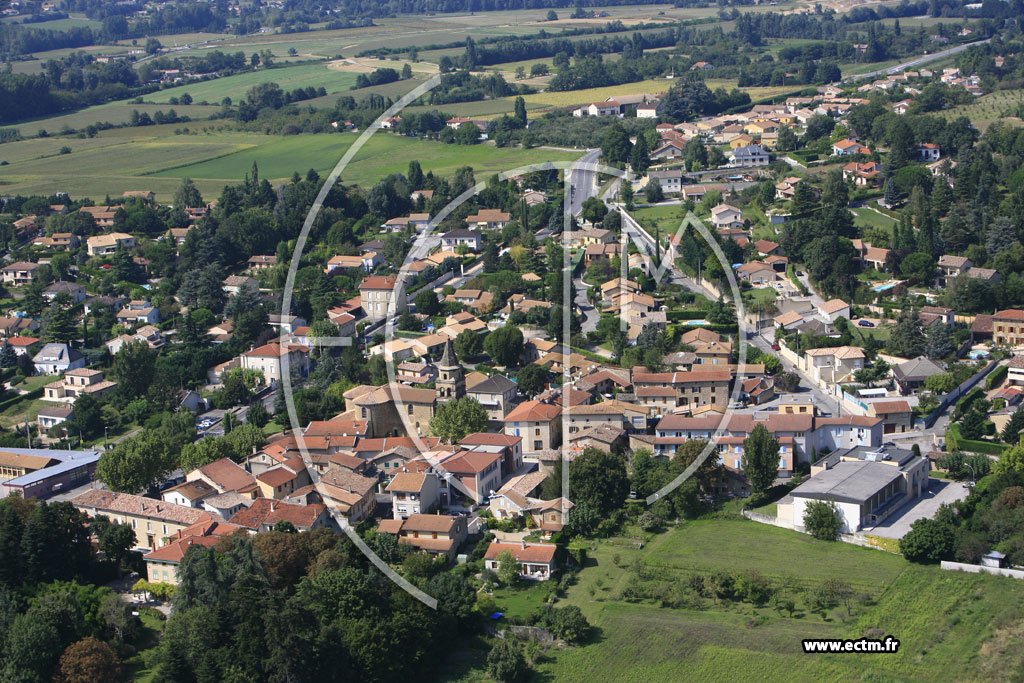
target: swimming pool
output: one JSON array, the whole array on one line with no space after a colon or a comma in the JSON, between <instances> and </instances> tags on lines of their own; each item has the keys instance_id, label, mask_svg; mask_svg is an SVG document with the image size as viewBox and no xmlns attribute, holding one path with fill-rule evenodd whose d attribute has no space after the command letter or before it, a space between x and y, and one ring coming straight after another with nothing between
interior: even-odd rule
<instances>
[{"instance_id":1,"label":"swimming pool","mask_svg":"<svg viewBox=\"0 0 1024 683\"><path fill-rule=\"evenodd\" d=\"M706 320L702 319L698 319L694 320L685 320L680 322L685 325L692 326L696 326L707 325L710 323Z\"/></svg>"},{"instance_id":2,"label":"swimming pool","mask_svg":"<svg viewBox=\"0 0 1024 683\"><path fill-rule=\"evenodd\" d=\"M874 286L872 289L878 292L886 291L894 287L896 283L885 283L883 284Z\"/></svg>"}]
</instances>

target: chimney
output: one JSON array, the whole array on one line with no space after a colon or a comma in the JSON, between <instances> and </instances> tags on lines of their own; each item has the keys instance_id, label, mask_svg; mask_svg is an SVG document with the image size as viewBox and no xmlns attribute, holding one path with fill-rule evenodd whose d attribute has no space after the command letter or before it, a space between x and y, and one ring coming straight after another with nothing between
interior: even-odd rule
<instances>
[{"instance_id":1,"label":"chimney","mask_svg":"<svg viewBox=\"0 0 1024 683\"><path fill-rule=\"evenodd\" d=\"M527 545L524 539L521 542L521 547L524 551L526 549Z\"/></svg>"},{"instance_id":2,"label":"chimney","mask_svg":"<svg viewBox=\"0 0 1024 683\"><path fill-rule=\"evenodd\" d=\"M275 511L276 507L276 500L272 499L271 502L270 511L273 512Z\"/></svg>"}]
</instances>

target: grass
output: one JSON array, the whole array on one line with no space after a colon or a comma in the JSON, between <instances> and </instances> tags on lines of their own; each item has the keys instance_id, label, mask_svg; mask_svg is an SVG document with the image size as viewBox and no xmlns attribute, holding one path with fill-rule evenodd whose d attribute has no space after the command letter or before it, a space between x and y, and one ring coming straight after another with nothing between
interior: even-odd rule
<instances>
[{"instance_id":1,"label":"grass","mask_svg":"<svg viewBox=\"0 0 1024 683\"><path fill-rule=\"evenodd\" d=\"M503 586L493 589L493 596L499 611L503 613L506 619L511 617L526 618L544 605L548 592L546 586L540 582L523 581L520 585L511 588Z\"/></svg>"},{"instance_id":2,"label":"grass","mask_svg":"<svg viewBox=\"0 0 1024 683\"><path fill-rule=\"evenodd\" d=\"M355 84L358 74L329 68L325 62L313 64L304 64L278 68L264 69L211 80L183 85L155 92L144 97L147 102L166 103L173 97L179 98L187 92L196 103L206 101L213 104L219 104L224 97L229 97L236 102L244 98L249 89L257 85L268 82L276 82L286 91L301 87L324 87L331 94L347 90Z\"/></svg>"},{"instance_id":3,"label":"grass","mask_svg":"<svg viewBox=\"0 0 1024 683\"><path fill-rule=\"evenodd\" d=\"M681 205L661 205L637 208L631 212L632 217L647 229L659 228L663 235L667 234L674 235L679 228L685 216L685 208ZM635 200L639 202L645 201L642 193Z\"/></svg>"},{"instance_id":4,"label":"grass","mask_svg":"<svg viewBox=\"0 0 1024 683\"><path fill-rule=\"evenodd\" d=\"M776 290L768 286L763 288L754 288L743 291L744 303L748 308L757 306L760 304L765 304L774 302L776 298Z\"/></svg>"},{"instance_id":5,"label":"grass","mask_svg":"<svg viewBox=\"0 0 1024 683\"><path fill-rule=\"evenodd\" d=\"M1017 677L1024 657L1012 644L1024 629L1024 584L995 577L961 574L912 565L896 555L838 543L821 542L800 534L747 521L700 520L656 536L643 551L598 543L578 581L561 603L577 604L596 628L594 637L585 646L553 651L538 667L541 677L552 680L620 680L641 681L716 680L952 680ZM798 609L791 618L769 608L736 603L715 604L705 599L703 609L660 607L649 601L623 602L617 596L632 574L628 568L640 557L649 569L671 582L695 572L758 570L765 575L812 587L825 578L842 578L869 596L848 615L843 607L824 618ZM851 657L803 654L800 643L803 638L854 638L875 627L901 640L898 654Z\"/></svg>"},{"instance_id":6,"label":"grass","mask_svg":"<svg viewBox=\"0 0 1024 683\"><path fill-rule=\"evenodd\" d=\"M855 216L854 225L858 227L869 228L890 229L897 222L889 217L869 208L850 209Z\"/></svg>"},{"instance_id":7,"label":"grass","mask_svg":"<svg viewBox=\"0 0 1024 683\"><path fill-rule=\"evenodd\" d=\"M1013 89L996 91L976 98L968 104L960 105L938 113L951 121L962 116L969 118L973 124L982 130L996 120L1003 121L1011 125L1024 125L1024 121L1008 114L1024 103L1024 89Z\"/></svg>"},{"instance_id":8,"label":"grass","mask_svg":"<svg viewBox=\"0 0 1024 683\"><path fill-rule=\"evenodd\" d=\"M158 613L150 608L144 608L139 611L142 624L142 631L134 643L139 650L131 657L124 661L123 666L127 679L140 683L147 683L153 680L157 672L154 668L150 668L146 662L146 655L157 645L159 636L162 632L166 623L164 619L159 618Z\"/></svg>"},{"instance_id":9,"label":"grass","mask_svg":"<svg viewBox=\"0 0 1024 683\"><path fill-rule=\"evenodd\" d=\"M256 162L262 176L275 181L285 181L295 172L303 173L311 167L321 172L330 171L357 137L351 134L304 135L283 137L239 132L207 132L190 135L176 135L166 126L109 130L92 139L46 140L39 155L35 140L5 144L0 151L9 164L0 168L0 179L8 193L47 194L57 187L75 197L101 198L135 189L152 189L162 201L170 199L183 177L192 177L205 196L218 197L225 184L240 181ZM539 149L497 148L491 145L457 146L381 133L371 139L342 176L343 183L371 184L391 173L406 172L409 160L419 159L426 170L449 176L457 167L471 165L480 181L489 174L536 162L574 159L578 154ZM56 154L62 143L72 147L71 155Z\"/></svg>"},{"instance_id":10,"label":"grass","mask_svg":"<svg viewBox=\"0 0 1024 683\"><path fill-rule=\"evenodd\" d=\"M205 119L220 110L219 106L196 105L138 104L126 101L120 101L86 108L75 112L29 121L12 124L11 127L18 128L22 134L27 136L36 135L43 129L52 135L67 129L82 130L91 124L108 123L117 125L130 122L133 110L151 115L158 111L168 112L171 108L180 116L187 116L194 120ZM179 128L197 125L194 123L180 123L172 125ZM6 153L6 143L0 153Z\"/></svg>"}]
</instances>

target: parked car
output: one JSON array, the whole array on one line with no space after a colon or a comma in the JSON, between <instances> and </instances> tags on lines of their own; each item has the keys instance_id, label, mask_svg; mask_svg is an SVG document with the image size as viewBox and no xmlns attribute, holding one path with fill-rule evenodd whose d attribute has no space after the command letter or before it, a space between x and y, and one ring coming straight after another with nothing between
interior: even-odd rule
<instances>
[{"instance_id":1,"label":"parked car","mask_svg":"<svg viewBox=\"0 0 1024 683\"><path fill-rule=\"evenodd\" d=\"M866 320L859 320L858 322L858 326L865 327L873 327L875 326L873 322Z\"/></svg>"},{"instance_id":2,"label":"parked car","mask_svg":"<svg viewBox=\"0 0 1024 683\"><path fill-rule=\"evenodd\" d=\"M776 351L779 351L780 349L780 345L777 343L773 343L772 345L771 343L771 348Z\"/></svg>"}]
</instances>

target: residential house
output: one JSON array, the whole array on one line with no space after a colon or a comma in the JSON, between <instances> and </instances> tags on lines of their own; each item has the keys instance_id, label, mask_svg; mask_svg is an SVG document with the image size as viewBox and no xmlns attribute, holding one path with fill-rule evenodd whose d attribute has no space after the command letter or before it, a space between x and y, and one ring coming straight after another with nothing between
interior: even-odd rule
<instances>
[{"instance_id":1,"label":"residential house","mask_svg":"<svg viewBox=\"0 0 1024 683\"><path fill-rule=\"evenodd\" d=\"M404 469L395 475L385 488L386 492L391 495L393 519L400 520L413 516L432 512L439 504L440 500L438 475L433 471L415 472Z\"/></svg>"},{"instance_id":2,"label":"residential house","mask_svg":"<svg viewBox=\"0 0 1024 683\"><path fill-rule=\"evenodd\" d=\"M684 176L682 170L654 170L647 173L648 183L652 182L656 182L660 183L663 193L668 194L673 194L680 193L682 189L682 180Z\"/></svg>"},{"instance_id":3,"label":"residential house","mask_svg":"<svg viewBox=\"0 0 1024 683\"><path fill-rule=\"evenodd\" d=\"M194 545L209 548L217 544L222 538L238 531L241 527L231 524L211 520L199 523L179 531L169 539L168 543L144 555L146 567L146 577L150 583L166 583L172 585L178 585L177 570L187 550Z\"/></svg>"},{"instance_id":4,"label":"residential house","mask_svg":"<svg viewBox=\"0 0 1024 683\"><path fill-rule=\"evenodd\" d=\"M752 286L759 287L770 286L777 278L777 274L773 267L770 266L762 261L756 260L740 265L736 270L737 275L743 280L750 282Z\"/></svg>"},{"instance_id":5,"label":"residential house","mask_svg":"<svg viewBox=\"0 0 1024 683\"><path fill-rule=\"evenodd\" d=\"M466 395L478 401L487 411L489 420L502 421L510 411L518 395L517 384L501 374L496 374L466 389Z\"/></svg>"},{"instance_id":6,"label":"residential house","mask_svg":"<svg viewBox=\"0 0 1024 683\"><path fill-rule=\"evenodd\" d=\"M520 577L531 580L549 580L556 570L555 553L557 549L556 545L545 543L508 543L492 541L488 548L484 557L485 568L494 571L500 570L500 560L507 551L520 566Z\"/></svg>"},{"instance_id":7,"label":"residential house","mask_svg":"<svg viewBox=\"0 0 1024 683\"><path fill-rule=\"evenodd\" d=\"M470 227L475 227L479 229L500 230L504 228L511 219L511 214L497 209L480 209L478 213L473 215L467 216L465 220Z\"/></svg>"},{"instance_id":8,"label":"residential house","mask_svg":"<svg viewBox=\"0 0 1024 683\"><path fill-rule=\"evenodd\" d=\"M883 434L904 433L913 429L914 418L913 411L907 401L903 400L879 401L873 402L868 405L869 414L882 419L883 423Z\"/></svg>"},{"instance_id":9,"label":"residential house","mask_svg":"<svg viewBox=\"0 0 1024 683\"><path fill-rule=\"evenodd\" d=\"M191 482L186 481L162 492L161 497L165 502L192 508L203 509L202 503L204 499L218 494L216 490L203 480L196 480Z\"/></svg>"},{"instance_id":10,"label":"residential house","mask_svg":"<svg viewBox=\"0 0 1024 683\"><path fill-rule=\"evenodd\" d=\"M850 156L860 154L869 154L870 150L862 144L854 140L848 138L839 141L833 144L832 151L832 156Z\"/></svg>"},{"instance_id":11,"label":"residential house","mask_svg":"<svg viewBox=\"0 0 1024 683\"><path fill-rule=\"evenodd\" d=\"M843 166L842 171L844 180L853 182L856 187L872 187L877 185L881 181L883 168L881 164L873 162L862 163L858 162L852 162Z\"/></svg>"},{"instance_id":12,"label":"residential house","mask_svg":"<svg viewBox=\"0 0 1024 683\"><path fill-rule=\"evenodd\" d=\"M856 371L864 368L866 357L862 348L848 346L811 349L805 352L805 356L808 370L816 380L828 383L837 383L851 380L853 375Z\"/></svg>"},{"instance_id":13,"label":"residential house","mask_svg":"<svg viewBox=\"0 0 1024 683\"><path fill-rule=\"evenodd\" d=\"M536 400L531 400L522 403L517 406L503 418L505 434L524 438L523 454L529 456L534 456L543 451L555 448L561 443L561 407Z\"/></svg>"},{"instance_id":14,"label":"residential house","mask_svg":"<svg viewBox=\"0 0 1024 683\"><path fill-rule=\"evenodd\" d=\"M277 259L276 255L255 255L250 257L247 263L248 270L253 272L270 269L277 264Z\"/></svg>"},{"instance_id":15,"label":"residential house","mask_svg":"<svg viewBox=\"0 0 1024 683\"><path fill-rule=\"evenodd\" d=\"M151 302L144 300L132 300L120 311L116 314L116 318L119 323L129 326L133 326L139 324L145 325L147 324L152 325L160 322L160 313L158 308L152 306Z\"/></svg>"},{"instance_id":16,"label":"residential house","mask_svg":"<svg viewBox=\"0 0 1024 683\"><path fill-rule=\"evenodd\" d=\"M767 166L770 160L768 152L763 149L760 145L752 144L733 150L729 156L729 167L736 168L743 168Z\"/></svg>"},{"instance_id":17,"label":"residential house","mask_svg":"<svg viewBox=\"0 0 1024 683\"><path fill-rule=\"evenodd\" d=\"M944 288L955 278L965 274L973 267L972 261L967 257L945 254L938 259L937 268L936 286L939 288Z\"/></svg>"},{"instance_id":18,"label":"residential house","mask_svg":"<svg viewBox=\"0 0 1024 683\"><path fill-rule=\"evenodd\" d=\"M711 221L716 230L735 228L742 228L744 224L741 212L738 208L727 204L722 204L711 208Z\"/></svg>"},{"instance_id":19,"label":"residential house","mask_svg":"<svg viewBox=\"0 0 1024 683\"><path fill-rule=\"evenodd\" d=\"M309 348L298 344L283 344L276 342L272 342L245 352L240 357L240 366L244 369L254 369L262 372L265 381L271 386L275 386L282 378L286 367L290 371L296 371L303 375L308 374L310 369Z\"/></svg>"},{"instance_id":20,"label":"residential house","mask_svg":"<svg viewBox=\"0 0 1024 683\"><path fill-rule=\"evenodd\" d=\"M838 318L846 318L848 321L851 317L850 305L842 300L836 299L831 299L822 303L818 307L818 313L830 323L835 323Z\"/></svg>"},{"instance_id":21,"label":"residential house","mask_svg":"<svg viewBox=\"0 0 1024 683\"><path fill-rule=\"evenodd\" d=\"M259 288L259 281L252 277L237 275L230 275L222 281L222 290L229 295L235 295L240 293L247 288L253 292L257 292Z\"/></svg>"},{"instance_id":22,"label":"residential house","mask_svg":"<svg viewBox=\"0 0 1024 683\"><path fill-rule=\"evenodd\" d=\"M37 263L18 261L5 266L0 271L4 284L17 286L30 284L35 278L36 272L40 265Z\"/></svg>"},{"instance_id":23,"label":"residential house","mask_svg":"<svg viewBox=\"0 0 1024 683\"><path fill-rule=\"evenodd\" d=\"M928 163L938 161L941 156L941 148L936 144L928 142L923 142L917 144L917 156L919 161Z\"/></svg>"},{"instance_id":24,"label":"residential house","mask_svg":"<svg viewBox=\"0 0 1024 683\"><path fill-rule=\"evenodd\" d=\"M271 532L279 522L289 522L298 531L303 532L318 528L331 526L331 518L326 506L318 503L306 505L289 503L284 501L266 498L258 498L248 507L243 507L227 521L232 524L247 530L252 534Z\"/></svg>"},{"instance_id":25,"label":"residential house","mask_svg":"<svg viewBox=\"0 0 1024 683\"><path fill-rule=\"evenodd\" d=\"M70 501L76 508L91 517L103 514L113 522L129 525L135 533L135 548L141 550L154 550L162 544L162 540L198 523L213 520L207 511L140 496L99 489L91 489L80 494Z\"/></svg>"},{"instance_id":26,"label":"residential house","mask_svg":"<svg viewBox=\"0 0 1024 683\"><path fill-rule=\"evenodd\" d=\"M87 239L87 253L91 256L106 256L114 254L120 249L130 249L135 247L137 243L135 237L125 233L115 232L92 236Z\"/></svg>"},{"instance_id":27,"label":"residential house","mask_svg":"<svg viewBox=\"0 0 1024 683\"><path fill-rule=\"evenodd\" d=\"M113 390L117 386L117 382L104 380L104 372L99 370L81 367L65 371L63 379L48 384L44 389L43 400L59 402L72 403L80 396L86 394L98 397Z\"/></svg>"},{"instance_id":28,"label":"residential house","mask_svg":"<svg viewBox=\"0 0 1024 683\"><path fill-rule=\"evenodd\" d=\"M907 395L923 387L928 376L945 372L945 368L940 364L925 357L921 356L899 364L892 368L892 375L902 395Z\"/></svg>"},{"instance_id":29,"label":"residential house","mask_svg":"<svg viewBox=\"0 0 1024 683\"><path fill-rule=\"evenodd\" d=\"M1018 309L1007 309L996 312L992 317L994 343L1015 346L1024 344L1024 310Z\"/></svg>"},{"instance_id":30,"label":"residential house","mask_svg":"<svg viewBox=\"0 0 1024 683\"><path fill-rule=\"evenodd\" d=\"M418 550L435 555L445 555L449 561L453 560L458 549L467 537L467 524L466 517L442 515L413 514L406 518L382 521L378 527L378 533L389 533L397 535L399 544L409 545Z\"/></svg>"},{"instance_id":31,"label":"residential house","mask_svg":"<svg viewBox=\"0 0 1024 683\"><path fill-rule=\"evenodd\" d=\"M364 279L359 286L361 305L369 320L373 322L386 318L391 313L390 309L393 305L393 314L397 315L405 310L405 299L404 290L400 295L397 289L397 278L393 276L371 276Z\"/></svg>"},{"instance_id":32,"label":"residential house","mask_svg":"<svg viewBox=\"0 0 1024 683\"><path fill-rule=\"evenodd\" d=\"M77 304L87 300L86 289L84 285L74 282L58 281L48 286L44 291L43 295L48 301L53 302L60 295L66 295L72 304Z\"/></svg>"},{"instance_id":33,"label":"residential house","mask_svg":"<svg viewBox=\"0 0 1024 683\"><path fill-rule=\"evenodd\" d=\"M84 367L85 359L80 352L63 343L47 343L33 358L33 363L37 374L59 374L78 368Z\"/></svg>"},{"instance_id":34,"label":"residential house","mask_svg":"<svg viewBox=\"0 0 1024 683\"><path fill-rule=\"evenodd\" d=\"M480 232L468 229L456 229L445 233L440 237L442 248L447 249L455 249L464 244L471 252L479 252L482 247L482 236Z\"/></svg>"},{"instance_id":35,"label":"residential house","mask_svg":"<svg viewBox=\"0 0 1024 683\"><path fill-rule=\"evenodd\" d=\"M500 451L488 450L469 451L463 450L441 460L437 465L447 480L473 505L481 504L493 492L499 489L503 480L501 464L503 455ZM455 496L455 490L450 494Z\"/></svg>"}]
</instances>

